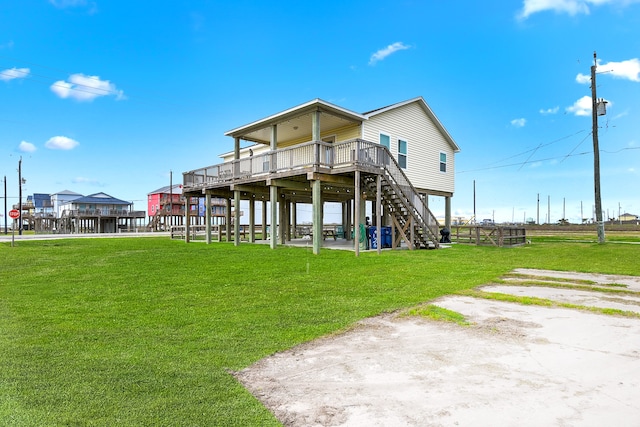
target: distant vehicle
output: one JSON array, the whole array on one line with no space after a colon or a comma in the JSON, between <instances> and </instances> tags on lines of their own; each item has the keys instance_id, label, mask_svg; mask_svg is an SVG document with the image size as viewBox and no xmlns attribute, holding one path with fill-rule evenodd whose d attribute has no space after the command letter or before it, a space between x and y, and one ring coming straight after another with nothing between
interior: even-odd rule
<instances>
[{"instance_id":1,"label":"distant vehicle","mask_svg":"<svg viewBox=\"0 0 640 427\"><path fill-rule=\"evenodd\" d=\"M495 224L493 220L489 219L483 219L481 223L482 226L494 226Z\"/></svg>"}]
</instances>

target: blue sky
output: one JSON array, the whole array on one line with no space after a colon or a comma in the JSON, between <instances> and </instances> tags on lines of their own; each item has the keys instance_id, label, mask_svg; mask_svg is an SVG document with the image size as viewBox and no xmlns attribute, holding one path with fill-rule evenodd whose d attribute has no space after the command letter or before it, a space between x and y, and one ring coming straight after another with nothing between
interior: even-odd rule
<instances>
[{"instance_id":1,"label":"blue sky","mask_svg":"<svg viewBox=\"0 0 640 427\"><path fill-rule=\"evenodd\" d=\"M100 191L134 203L135 209L146 209L146 194L169 183L169 170L178 183L182 172L220 162L218 154L232 150L233 142L223 132L318 97L359 113L422 95L462 149L456 158L456 190L452 203L455 216L469 217L473 212L475 180L477 217L506 221L537 217L537 199L540 194L540 223L564 217L576 222L582 215L590 218L594 203L591 124L589 75L595 50L598 58L597 94L608 101L608 112L599 122L602 198L605 216L618 217L618 211L640 214L638 180L640 172L640 1L636 0L342 1L307 2L289 1L229 1L11 0L0 3L0 177L6 175L10 205L17 201L17 165L21 155L25 194L52 193L68 189L86 195ZM431 207L441 215L441 202L435 198Z\"/></svg>"}]
</instances>

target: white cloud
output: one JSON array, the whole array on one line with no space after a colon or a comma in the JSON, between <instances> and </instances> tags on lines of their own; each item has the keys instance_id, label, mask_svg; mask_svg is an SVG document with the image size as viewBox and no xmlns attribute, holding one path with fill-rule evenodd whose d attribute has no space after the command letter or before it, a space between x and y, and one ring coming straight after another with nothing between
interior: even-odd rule
<instances>
[{"instance_id":1,"label":"white cloud","mask_svg":"<svg viewBox=\"0 0 640 427\"><path fill-rule=\"evenodd\" d=\"M576 82L580 84L590 84L591 80L591 76L580 73L576 76Z\"/></svg>"},{"instance_id":2,"label":"white cloud","mask_svg":"<svg viewBox=\"0 0 640 427\"><path fill-rule=\"evenodd\" d=\"M519 119L514 119L510 122L512 126L520 128L525 126L526 124L526 119L524 118L517 118Z\"/></svg>"},{"instance_id":3,"label":"white cloud","mask_svg":"<svg viewBox=\"0 0 640 427\"><path fill-rule=\"evenodd\" d=\"M599 75L611 75L616 78L626 79L635 82L640 82L640 60L636 58L631 59L619 62L610 62L602 64L600 60L597 60L597 71ZM582 84L586 84L591 82L591 78L590 75L585 75L580 73L576 77L576 82Z\"/></svg>"},{"instance_id":4,"label":"white cloud","mask_svg":"<svg viewBox=\"0 0 640 427\"><path fill-rule=\"evenodd\" d=\"M107 80L101 80L99 76L87 76L81 73L71 75L67 81L58 81L51 85L51 90L61 98L71 98L80 101L91 101L97 97L106 96L115 96L117 100L121 100L126 99L123 90L118 90L114 84Z\"/></svg>"},{"instance_id":5,"label":"white cloud","mask_svg":"<svg viewBox=\"0 0 640 427\"><path fill-rule=\"evenodd\" d=\"M92 1L82 0L49 0L49 3L56 7L60 9L73 8L77 7L78 8L88 8L89 14L93 14L97 12L97 3Z\"/></svg>"},{"instance_id":6,"label":"white cloud","mask_svg":"<svg viewBox=\"0 0 640 427\"><path fill-rule=\"evenodd\" d=\"M566 13L572 16L579 14L590 14L590 6L598 6L608 4L623 7L633 3L639 2L640 0L524 0L522 10L518 13L517 18L522 20L526 19L533 14L546 11L553 11L557 13Z\"/></svg>"},{"instance_id":7,"label":"white cloud","mask_svg":"<svg viewBox=\"0 0 640 427\"><path fill-rule=\"evenodd\" d=\"M566 108L566 112L572 113L577 116L590 116L592 113L592 98L589 96L584 96L579 99L571 106ZM607 108L611 107L614 104L610 101L605 99L604 100L607 104Z\"/></svg>"},{"instance_id":8,"label":"white cloud","mask_svg":"<svg viewBox=\"0 0 640 427\"><path fill-rule=\"evenodd\" d=\"M22 141L19 145L18 150L21 152L26 152L28 153L35 152L37 149L34 144L30 143L26 141Z\"/></svg>"},{"instance_id":9,"label":"white cloud","mask_svg":"<svg viewBox=\"0 0 640 427\"><path fill-rule=\"evenodd\" d=\"M541 109L539 110L540 114L546 115L555 114L559 111L559 106L555 106L557 107L550 108L545 110L546 109Z\"/></svg>"},{"instance_id":10,"label":"white cloud","mask_svg":"<svg viewBox=\"0 0 640 427\"><path fill-rule=\"evenodd\" d=\"M25 78L29 76L30 72L30 68L17 68L16 67L0 71L0 80L5 81L9 81L14 79Z\"/></svg>"},{"instance_id":11,"label":"white cloud","mask_svg":"<svg viewBox=\"0 0 640 427\"><path fill-rule=\"evenodd\" d=\"M584 96L578 100L571 106L566 108L567 112L573 113L577 116L587 116L591 115L592 107L592 98L588 96Z\"/></svg>"},{"instance_id":12,"label":"white cloud","mask_svg":"<svg viewBox=\"0 0 640 427\"><path fill-rule=\"evenodd\" d=\"M630 80L636 82L640 82L640 60L636 58L619 62L609 62L605 64L600 64L598 61L598 68L603 72L607 72L615 77Z\"/></svg>"},{"instance_id":13,"label":"white cloud","mask_svg":"<svg viewBox=\"0 0 640 427\"><path fill-rule=\"evenodd\" d=\"M87 2L86 0L49 0L50 3L56 7L60 8L73 7L84 6L88 3Z\"/></svg>"},{"instance_id":14,"label":"white cloud","mask_svg":"<svg viewBox=\"0 0 640 427\"><path fill-rule=\"evenodd\" d=\"M72 183L77 184L89 184L87 185L102 187L106 185L95 179L92 179L84 177L77 177L72 179Z\"/></svg>"},{"instance_id":15,"label":"white cloud","mask_svg":"<svg viewBox=\"0 0 640 427\"><path fill-rule=\"evenodd\" d=\"M411 46L406 45L401 42L397 42L390 45L385 48L379 50L370 56L369 65L373 65L378 62L383 60L390 55L398 51L403 50L409 49Z\"/></svg>"},{"instance_id":16,"label":"white cloud","mask_svg":"<svg viewBox=\"0 0 640 427\"><path fill-rule=\"evenodd\" d=\"M79 142L67 137L63 136L56 136L51 138L45 143L45 147L49 149L56 150L70 150L78 146Z\"/></svg>"}]
</instances>

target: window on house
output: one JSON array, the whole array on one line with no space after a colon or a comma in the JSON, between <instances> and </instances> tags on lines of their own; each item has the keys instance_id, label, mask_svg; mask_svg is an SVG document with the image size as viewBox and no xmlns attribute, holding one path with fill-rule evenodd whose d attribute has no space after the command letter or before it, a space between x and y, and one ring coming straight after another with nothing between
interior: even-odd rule
<instances>
[{"instance_id":1,"label":"window on house","mask_svg":"<svg viewBox=\"0 0 640 427\"><path fill-rule=\"evenodd\" d=\"M441 151L440 156L440 164L439 168L440 172L446 172L447 170L447 157L446 153L442 153Z\"/></svg>"},{"instance_id":2,"label":"window on house","mask_svg":"<svg viewBox=\"0 0 640 427\"><path fill-rule=\"evenodd\" d=\"M380 133L379 141L380 145L382 145L388 148L388 149L392 148L390 146L390 139L389 135L381 134Z\"/></svg>"},{"instance_id":3,"label":"window on house","mask_svg":"<svg viewBox=\"0 0 640 427\"><path fill-rule=\"evenodd\" d=\"M407 165L407 142L403 140L398 140L398 163L401 168L406 169Z\"/></svg>"}]
</instances>

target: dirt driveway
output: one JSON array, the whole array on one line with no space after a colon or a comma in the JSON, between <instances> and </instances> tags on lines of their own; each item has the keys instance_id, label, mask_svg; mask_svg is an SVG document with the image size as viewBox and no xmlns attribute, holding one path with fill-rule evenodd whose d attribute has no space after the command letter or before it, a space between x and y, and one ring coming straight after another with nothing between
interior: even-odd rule
<instances>
[{"instance_id":1,"label":"dirt driveway","mask_svg":"<svg viewBox=\"0 0 640 427\"><path fill-rule=\"evenodd\" d=\"M286 426L555 426L640 426L640 318L615 316L571 308L554 308L459 296L449 296L438 300L434 304L463 314L474 325L465 326L413 317L385 316L364 320L342 335L324 338L269 357L238 373L237 378ZM640 312L640 278L519 269L508 285L488 286L482 290L522 296L533 296L582 306L605 307ZM554 285L579 284L579 289L554 288ZM548 282L548 286L531 286L531 279ZM598 291L597 287L627 291L614 293ZM527 279L529 283L519 287L518 282Z\"/></svg>"}]
</instances>

